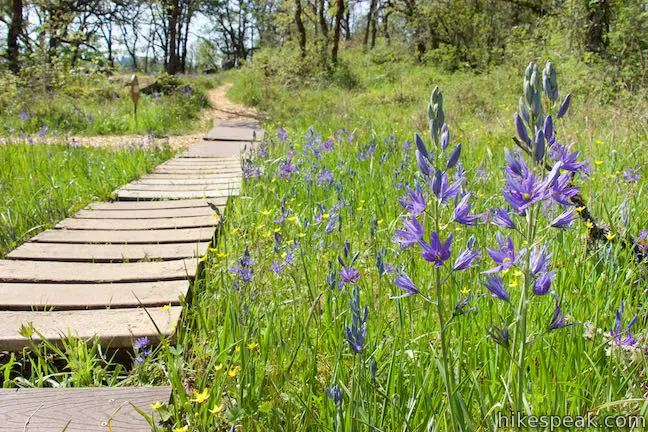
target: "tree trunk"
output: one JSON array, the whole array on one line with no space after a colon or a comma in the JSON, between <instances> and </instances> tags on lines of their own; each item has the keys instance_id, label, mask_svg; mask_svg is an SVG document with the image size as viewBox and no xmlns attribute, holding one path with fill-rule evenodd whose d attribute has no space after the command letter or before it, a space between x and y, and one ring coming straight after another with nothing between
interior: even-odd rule
<instances>
[{"instance_id":1,"label":"tree trunk","mask_svg":"<svg viewBox=\"0 0 648 432\"><path fill-rule=\"evenodd\" d=\"M375 19L374 14L377 0L371 0L369 10L367 16L367 23L363 40L363 48L366 49L368 43L370 30L372 21Z\"/></svg>"},{"instance_id":2,"label":"tree trunk","mask_svg":"<svg viewBox=\"0 0 648 432\"><path fill-rule=\"evenodd\" d=\"M351 39L351 28L350 17L352 4L349 2L348 6L345 11L344 19L345 25L345 39L348 41L352 40Z\"/></svg>"},{"instance_id":3,"label":"tree trunk","mask_svg":"<svg viewBox=\"0 0 648 432\"><path fill-rule=\"evenodd\" d=\"M319 25L322 32L324 38L326 42L328 38L328 25L326 19L325 12L326 14L326 0L321 0L320 5L318 9L319 19Z\"/></svg>"},{"instance_id":4,"label":"tree trunk","mask_svg":"<svg viewBox=\"0 0 648 432\"><path fill-rule=\"evenodd\" d=\"M18 42L19 37L22 32L23 24L23 0L12 0L11 21L8 28L7 41L7 55L8 65L11 71L15 73L19 73L20 67L18 60L19 49Z\"/></svg>"},{"instance_id":5,"label":"tree trunk","mask_svg":"<svg viewBox=\"0 0 648 432\"><path fill-rule=\"evenodd\" d=\"M298 32L299 44L301 57L304 58L306 57L306 30L303 23L302 18L302 9L301 0L295 0L295 21Z\"/></svg>"},{"instance_id":6,"label":"tree trunk","mask_svg":"<svg viewBox=\"0 0 648 432\"><path fill-rule=\"evenodd\" d=\"M333 41L332 56L332 61L335 66L338 62L338 55L340 39L341 27L342 21L344 17L345 7L344 0L337 0L337 9L335 18L334 31Z\"/></svg>"},{"instance_id":7,"label":"tree trunk","mask_svg":"<svg viewBox=\"0 0 648 432\"><path fill-rule=\"evenodd\" d=\"M389 30L389 16L391 13L391 11L385 11L383 14L383 29L384 35L387 45L390 45L391 40L391 36Z\"/></svg>"},{"instance_id":8,"label":"tree trunk","mask_svg":"<svg viewBox=\"0 0 648 432\"><path fill-rule=\"evenodd\" d=\"M168 54L167 73L174 76L178 71L177 33L179 13L178 0L173 0L170 4L170 10L168 11L169 17L168 28L169 26L168 47Z\"/></svg>"},{"instance_id":9,"label":"tree trunk","mask_svg":"<svg viewBox=\"0 0 648 432\"><path fill-rule=\"evenodd\" d=\"M609 29L610 15L610 4L609 0L596 0L594 1L588 1L588 27L587 34L586 49L591 52L604 53L607 43L607 34Z\"/></svg>"}]
</instances>

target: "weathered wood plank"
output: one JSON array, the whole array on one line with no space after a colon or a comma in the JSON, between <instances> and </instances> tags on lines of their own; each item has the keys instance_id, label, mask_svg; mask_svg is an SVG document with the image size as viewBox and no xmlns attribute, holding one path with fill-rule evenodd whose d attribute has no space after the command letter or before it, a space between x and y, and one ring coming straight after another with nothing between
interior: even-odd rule
<instances>
[{"instance_id":1,"label":"weathered wood plank","mask_svg":"<svg viewBox=\"0 0 648 432\"><path fill-rule=\"evenodd\" d=\"M235 127L248 128L260 130L261 126L259 121L255 119L219 119L215 121L215 126Z\"/></svg>"},{"instance_id":2,"label":"weathered wood plank","mask_svg":"<svg viewBox=\"0 0 648 432\"><path fill-rule=\"evenodd\" d=\"M202 243L144 244L53 244L34 242L30 242L22 245L7 255L8 259L25 260L79 262L95 262L99 263L106 262L134 261L147 260L169 260L203 256L209 243Z\"/></svg>"},{"instance_id":3,"label":"weathered wood plank","mask_svg":"<svg viewBox=\"0 0 648 432\"><path fill-rule=\"evenodd\" d=\"M240 187L241 182L237 180L224 183L200 184L201 183L188 184L153 184L131 183L122 187L120 190L143 191L221 191Z\"/></svg>"},{"instance_id":4,"label":"weathered wood plank","mask_svg":"<svg viewBox=\"0 0 648 432\"><path fill-rule=\"evenodd\" d=\"M242 171L237 173L217 174L181 173L152 173L142 178L151 179L196 179L200 180L205 179L222 179L226 180L235 179L241 179L242 175Z\"/></svg>"},{"instance_id":5,"label":"weathered wood plank","mask_svg":"<svg viewBox=\"0 0 648 432\"><path fill-rule=\"evenodd\" d=\"M232 127L217 125L204 136L203 140L234 141L261 141L264 137L264 131L259 129L236 127Z\"/></svg>"},{"instance_id":6,"label":"weathered wood plank","mask_svg":"<svg viewBox=\"0 0 648 432\"><path fill-rule=\"evenodd\" d=\"M207 179L201 178L190 178L178 179L172 178L168 179L162 178L158 178L144 177L137 181L132 182L127 186L140 185L205 185L228 184L240 184L241 180L241 175L236 177Z\"/></svg>"},{"instance_id":7,"label":"weathered wood plank","mask_svg":"<svg viewBox=\"0 0 648 432\"><path fill-rule=\"evenodd\" d=\"M72 230L76 229L89 230L146 230L169 229L185 228L208 227L215 227L218 223L217 217L213 215L211 216L199 216L172 218L144 219L113 219L109 218L101 219L83 219L69 218L62 221L56 225L56 228ZM222 190L217 192L223 194Z\"/></svg>"},{"instance_id":8,"label":"weathered wood plank","mask_svg":"<svg viewBox=\"0 0 648 432\"><path fill-rule=\"evenodd\" d=\"M160 307L146 308L136 308L42 312L36 311L0 311L0 351L17 351L30 345L30 340L20 335L21 326L32 326L42 334L44 338L54 343L69 335L86 340L95 336L99 337L101 344L113 348L129 347L137 337L148 337L153 344L159 341L156 324L163 336L172 336L175 332L175 326L181 313L181 307L173 306L169 309ZM41 338L33 333L35 341Z\"/></svg>"},{"instance_id":9,"label":"weathered wood plank","mask_svg":"<svg viewBox=\"0 0 648 432\"><path fill-rule=\"evenodd\" d=\"M147 422L131 405L132 404L149 415L153 414L152 404L169 402L172 387L131 387L127 388L57 388L35 389L0 389L0 432L59 432L64 430L68 432L107 432L109 423L113 431L134 432L148 432L150 428Z\"/></svg>"},{"instance_id":10,"label":"weathered wood plank","mask_svg":"<svg viewBox=\"0 0 648 432\"><path fill-rule=\"evenodd\" d=\"M235 188L227 191L166 191L140 191L118 190L117 195L120 200L146 200L169 199L209 198L213 198L235 196L239 194L239 190Z\"/></svg>"},{"instance_id":11,"label":"weathered wood plank","mask_svg":"<svg viewBox=\"0 0 648 432\"><path fill-rule=\"evenodd\" d=\"M200 160L205 158L222 157L236 157L240 158L241 154L252 149L255 143L243 141L205 141L205 140L200 143L192 146L181 156L184 158L193 158Z\"/></svg>"},{"instance_id":12,"label":"weathered wood plank","mask_svg":"<svg viewBox=\"0 0 648 432\"><path fill-rule=\"evenodd\" d=\"M203 207L208 206L208 202L212 203L215 205L224 206L227 202L227 198L214 198L209 200L203 199L175 200L161 201L133 202L101 202L93 203L88 206L88 209L95 210L122 210L126 211L139 210L154 210L167 209L188 208Z\"/></svg>"},{"instance_id":13,"label":"weathered wood plank","mask_svg":"<svg viewBox=\"0 0 648 432\"><path fill-rule=\"evenodd\" d=\"M152 172L158 174L186 174L209 175L220 175L224 177L232 176L230 174L238 174L242 172L241 167L214 168L208 167L203 168L181 167L159 167Z\"/></svg>"},{"instance_id":14,"label":"weathered wood plank","mask_svg":"<svg viewBox=\"0 0 648 432\"><path fill-rule=\"evenodd\" d=\"M186 167L190 168L194 167L199 168L211 168L215 169L222 168L240 168L241 164L240 158L224 161L220 161L213 159L205 160L207 159L185 158L180 159L176 159L168 161L158 166L158 167Z\"/></svg>"},{"instance_id":15,"label":"weathered wood plank","mask_svg":"<svg viewBox=\"0 0 648 432\"><path fill-rule=\"evenodd\" d=\"M96 283L154 281L172 280L189 278L193 279L196 273L197 259L184 259L157 262L115 263L68 263L68 262L0 260L0 282L29 282L34 283L38 282L49 283Z\"/></svg>"},{"instance_id":16,"label":"weathered wood plank","mask_svg":"<svg viewBox=\"0 0 648 432\"><path fill-rule=\"evenodd\" d=\"M117 210L81 210L74 215L74 218L81 219L156 219L184 217L212 216L216 213L209 206L202 207L192 207L172 209L130 210L131 211ZM222 211L226 206L220 205L217 207Z\"/></svg>"},{"instance_id":17,"label":"weathered wood plank","mask_svg":"<svg viewBox=\"0 0 648 432\"><path fill-rule=\"evenodd\" d=\"M42 232L35 236L30 241L34 242L57 243L79 243L100 244L104 243L119 244L148 244L161 243L159 244L205 241L211 240L214 234L214 229L210 227L205 227L201 228L173 229L120 231L100 230L50 230Z\"/></svg>"},{"instance_id":18,"label":"weathered wood plank","mask_svg":"<svg viewBox=\"0 0 648 432\"><path fill-rule=\"evenodd\" d=\"M52 308L56 310L69 310L117 308L137 307L140 303L146 307L150 307L179 304L179 298L186 295L190 285L188 280L163 281L130 283L92 284L63 284L41 283L0 283L0 310L43 310Z\"/></svg>"}]
</instances>

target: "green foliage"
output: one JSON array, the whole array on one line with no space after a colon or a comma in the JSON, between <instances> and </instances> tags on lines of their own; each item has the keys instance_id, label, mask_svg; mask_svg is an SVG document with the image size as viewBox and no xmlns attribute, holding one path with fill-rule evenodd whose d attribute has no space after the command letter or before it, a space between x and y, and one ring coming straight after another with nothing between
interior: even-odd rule
<instances>
[{"instance_id":1,"label":"green foliage","mask_svg":"<svg viewBox=\"0 0 648 432\"><path fill-rule=\"evenodd\" d=\"M182 78L162 75L155 82L155 88L140 97L137 125L133 116L133 105L123 84L126 78L117 76L110 78L98 74L90 75L70 73L64 76L64 81L46 79L48 85L35 83L25 78L7 78L8 85L0 91L0 135L31 135L47 129L49 133L66 134L97 135L133 133L160 135L184 133L201 127L199 113L210 105L205 91L217 84L217 79L201 76Z\"/></svg>"},{"instance_id":2,"label":"green foliage","mask_svg":"<svg viewBox=\"0 0 648 432\"><path fill-rule=\"evenodd\" d=\"M10 142L0 145L0 164L3 168L0 173L0 255L4 255L28 238L49 227L73 213L93 200L107 200L115 189L148 171L172 155L172 151L167 148L126 148L120 149L77 147L70 145L49 145L20 141Z\"/></svg>"}]
</instances>

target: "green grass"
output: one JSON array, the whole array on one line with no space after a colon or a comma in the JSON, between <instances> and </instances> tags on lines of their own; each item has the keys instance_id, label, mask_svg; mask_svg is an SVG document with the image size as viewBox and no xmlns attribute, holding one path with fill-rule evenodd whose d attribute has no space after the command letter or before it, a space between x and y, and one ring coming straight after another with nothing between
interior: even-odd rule
<instances>
[{"instance_id":1,"label":"green grass","mask_svg":"<svg viewBox=\"0 0 648 432\"><path fill-rule=\"evenodd\" d=\"M218 84L218 78L199 76L183 77L182 81L190 91L175 90L157 95L147 95L142 93L139 102L137 123L133 115L133 105L128 93L128 89L123 87L124 77L114 77L109 80L102 77L90 77L80 76L70 80L63 86L55 90L44 90L38 86L18 87L8 86L4 93L0 93L0 108L4 108L0 117L0 135L35 135L44 131L60 135L68 134L89 135L148 134L159 136L184 134L207 128L209 125L202 124L201 111L209 107L206 91Z\"/></svg>"},{"instance_id":2,"label":"green grass","mask_svg":"<svg viewBox=\"0 0 648 432\"><path fill-rule=\"evenodd\" d=\"M58 222L94 200L107 200L115 189L149 171L173 154L169 148L138 148L134 147L118 149L82 147L59 145L29 144L24 141L0 145L0 164L3 168L0 175L0 255L4 255L21 243L43 230L51 227Z\"/></svg>"},{"instance_id":3,"label":"green grass","mask_svg":"<svg viewBox=\"0 0 648 432\"><path fill-rule=\"evenodd\" d=\"M500 193L503 186L504 148L512 148L512 117L517 108L525 62L513 63L479 75L464 72L451 74L429 66L374 63L371 57L347 51L346 58L357 86L319 82L305 87L263 76L263 66L254 66L230 76L235 82L231 97L255 105L268 115L269 155L257 154L251 162L263 168L264 176L245 180L241 196L230 203L217 246L206 255L204 279L197 283L173 344L166 340L143 362L128 372L110 361L80 362L73 344L59 355L64 366L57 368L45 361L52 348L21 354L5 366L5 385L48 385L44 375L69 384L114 385L116 373L121 384L173 384L174 404L156 409L164 430L188 431L229 430L230 424L247 431L438 430L493 430L496 413L521 404L511 386L518 382L508 378L513 350L497 344L486 334L489 327L507 322L516 336L516 313L524 282L525 264L502 275L512 300L510 305L489 296L480 273L493 265L484 248L496 246L495 234L504 230L488 224L466 227L451 223L453 204L438 207L439 218L426 221L426 237L436 228L443 239L453 232L452 257L439 272L449 276L437 298L434 267L419 256L418 246L405 251L391 241L405 214L397 199L404 194L398 185L424 181L417 169L413 149L403 150L404 142L420 131L429 147L425 112L431 89L438 84L443 92L452 145L463 143L461 160L468 179L464 187L473 192L474 214L505 205ZM648 325L646 269L618 241L636 236L647 226L645 93L614 95L594 69L572 60L554 61L558 69L561 94L575 92L569 114L557 126L559 140L574 144L593 171L577 181L592 213L617 236L611 242L587 243L587 228L578 221L567 232L545 228L553 215L537 210L538 231L531 244L524 244L525 234L508 231L518 249L547 243L557 275L552 285L571 327L546 332L554 311L552 296L531 296L529 305L526 373L523 380L524 410L534 414L579 414L648 415L646 379L648 363L645 352L610 349L608 331L613 326L615 310L625 301L624 325L636 314L634 333L645 345ZM463 293L471 292L470 312L453 318L446 334L456 382L454 410L450 411L444 384L437 309L420 296L391 300L403 292L394 286L394 274L380 274L376 262L384 249L384 261L395 269L403 268L426 296L445 305L447 318ZM346 240L358 257L360 304L368 307L366 344L361 354L351 352L344 329L352 324L352 286L329 288L330 268L339 275ZM448 269L471 235L484 255L481 267L453 274ZM310 127L334 144L334 150L314 155L305 135ZM254 263L252 282L244 283L232 272L247 248ZM288 179L281 178L279 170L291 151L297 171ZM333 187L319 186L317 178L325 167L336 178ZM637 182L626 182L622 171L636 165L643 177ZM338 406L325 393L335 383L343 393ZM342 201L344 205L334 212L341 219L327 232L331 209ZM286 127L289 138L285 143L274 138L279 127ZM372 157L358 158L373 140L376 146ZM286 265L278 277L270 270L273 262ZM336 133L343 127L353 132L353 139ZM428 210L438 208L433 199ZM286 211L285 221L275 221Z\"/></svg>"}]
</instances>

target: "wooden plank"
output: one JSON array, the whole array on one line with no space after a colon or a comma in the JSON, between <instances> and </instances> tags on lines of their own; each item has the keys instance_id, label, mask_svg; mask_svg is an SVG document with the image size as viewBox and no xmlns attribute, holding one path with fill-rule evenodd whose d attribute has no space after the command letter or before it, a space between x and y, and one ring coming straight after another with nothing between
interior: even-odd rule
<instances>
[{"instance_id":1,"label":"wooden plank","mask_svg":"<svg viewBox=\"0 0 648 432\"><path fill-rule=\"evenodd\" d=\"M198 183L190 184L162 184L156 183L152 184L132 183L124 186L119 190L146 191L221 191L240 187L240 181L236 180L225 183L205 184Z\"/></svg>"},{"instance_id":2,"label":"wooden plank","mask_svg":"<svg viewBox=\"0 0 648 432\"><path fill-rule=\"evenodd\" d=\"M44 243L30 242L22 245L8 254L6 258L20 260L59 261L66 262L110 262L152 260L168 260L195 257L201 257L207 249L209 243L143 244L59 244L55 245Z\"/></svg>"},{"instance_id":3,"label":"wooden plank","mask_svg":"<svg viewBox=\"0 0 648 432\"><path fill-rule=\"evenodd\" d=\"M204 158L223 157L236 157L240 158L241 154L252 149L255 143L242 141L205 141L205 140L200 143L192 146L181 156L185 158L193 158L200 160Z\"/></svg>"},{"instance_id":4,"label":"wooden plank","mask_svg":"<svg viewBox=\"0 0 648 432\"><path fill-rule=\"evenodd\" d=\"M178 306L173 306L169 309L158 307L144 309L140 308L58 311L50 312L26 311L0 311L0 351L17 351L30 345L30 340L20 335L21 326L29 326L30 324L51 342L56 343L69 334L69 335L86 340L96 335L103 346L114 348L130 347L135 339L141 337L148 337L153 344L160 342L155 325L159 328L162 336L170 336L174 334L177 321L181 313L182 308ZM38 336L34 332L33 339L38 340Z\"/></svg>"},{"instance_id":5,"label":"wooden plank","mask_svg":"<svg viewBox=\"0 0 648 432\"><path fill-rule=\"evenodd\" d=\"M264 137L264 131L257 129L238 127L232 127L217 125L204 136L203 140L244 141L261 141Z\"/></svg>"},{"instance_id":6,"label":"wooden plank","mask_svg":"<svg viewBox=\"0 0 648 432\"><path fill-rule=\"evenodd\" d=\"M224 159L217 158L207 159L184 158L167 161L157 167L169 167L173 166L182 167L203 167L216 168L239 167L241 166L240 158Z\"/></svg>"},{"instance_id":7,"label":"wooden plank","mask_svg":"<svg viewBox=\"0 0 648 432\"><path fill-rule=\"evenodd\" d=\"M205 241L211 240L214 234L214 229L210 227L203 227L201 228L173 229L120 231L100 230L48 230L40 233L29 240L33 242L56 243L79 243L100 244L104 243L117 244L148 244L161 243L159 244Z\"/></svg>"},{"instance_id":8,"label":"wooden plank","mask_svg":"<svg viewBox=\"0 0 648 432\"><path fill-rule=\"evenodd\" d=\"M81 219L104 219L108 218L115 219L155 219L177 217L213 216L215 213L209 206L202 207L192 207L172 209L130 210L131 211L117 210L81 210L74 215L74 218ZM222 211L226 206L220 205L217 207Z\"/></svg>"},{"instance_id":9,"label":"wooden plank","mask_svg":"<svg viewBox=\"0 0 648 432\"><path fill-rule=\"evenodd\" d=\"M81 219L69 218L62 221L56 225L56 228L72 230L74 229L91 230L145 230L168 229L185 228L208 227L215 227L218 223L217 217L213 216L199 216L172 218L142 219L113 219L109 218L99 219ZM223 192L217 191L222 194Z\"/></svg>"},{"instance_id":10,"label":"wooden plank","mask_svg":"<svg viewBox=\"0 0 648 432\"><path fill-rule=\"evenodd\" d=\"M216 198L208 200L200 199L178 200L143 202L99 202L90 204L87 208L94 210L122 210L126 211L139 210L154 210L167 209L188 208L203 207L208 206L208 202L212 203L215 205L226 205L228 199L224 198Z\"/></svg>"},{"instance_id":11,"label":"wooden plank","mask_svg":"<svg viewBox=\"0 0 648 432\"><path fill-rule=\"evenodd\" d=\"M206 179L241 179L242 175L242 171L237 173L212 174L196 173L152 173L142 178L151 179L199 179L197 180Z\"/></svg>"},{"instance_id":12,"label":"wooden plank","mask_svg":"<svg viewBox=\"0 0 648 432\"><path fill-rule=\"evenodd\" d=\"M131 404L149 415L153 414L152 403L166 403L170 400L171 386L164 387L84 388L0 389L0 432L59 432L64 430L68 432L106 432L110 423L112 431L135 432L148 432L150 427L144 418L135 410Z\"/></svg>"},{"instance_id":13,"label":"wooden plank","mask_svg":"<svg viewBox=\"0 0 648 432\"><path fill-rule=\"evenodd\" d=\"M235 127L248 128L260 130L261 126L258 120L254 119L230 119L232 120L224 119L219 119L215 121L215 126Z\"/></svg>"},{"instance_id":14,"label":"wooden plank","mask_svg":"<svg viewBox=\"0 0 648 432\"><path fill-rule=\"evenodd\" d=\"M117 192L117 195L120 200L147 200L170 199L210 198L214 198L231 196L235 196L239 194L239 189L232 189L228 191L177 191L173 192L169 191L164 192L160 191L135 191L121 190Z\"/></svg>"},{"instance_id":15,"label":"wooden plank","mask_svg":"<svg viewBox=\"0 0 648 432\"><path fill-rule=\"evenodd\" d=\"M81 283L139 282L184 279L188 278L193 279L196 273L197 259L183 259L177 260L154 262L116 263L78 263L43 261L21 260L0 260L0 282Z\"/></svg>"},{"instance_id":16,"label":"wooden plank","mask_svg":"<svg viewBox=\"0 0 648 432\"><path fill-rule=\"evenodd\" d=\"M137 181L129 183L129 186L136 185L203 185L226 184L236 184L240 183L241 178L239 175L238 177L205 179L203 178L192 178L178 179L172 178L168 179L162 178L156 178L144 177Z\"/></svg>"},{"instance_id":17,"label":"wooden plank","mask_svg":"<svg viewBox=\"0 0 648 432\"><path fill-rule=\"evenodd\" d=\"M100 284L63 284L41 283L0 283L0 310L43 310L52 308L56 310L69 310L117 308L137 307L140 303L146 307L150 307L179 304L179 298L186 295L190 285L189 281L185 280Z\"/></svg>"},{"instance_id":18,"label":"wooden plank","mask_svg":"<svg viewBox=\"0 0 648 432\"><path fill-rule=\"evenodd\" d=\"M241 173L242 171L241 167L232 167L216 168L208 167L204 168L190 167L159 167L152 172L155 173L180 174L232 174Z\"/></svg>"},{"instance_id":19,"label":"wooden plank","mask_svg":"<svg viewBox=\"0 0 648 432\"><path fill-rule=\"evenodd\" d=\"M215 163L224 161L227 162L235 162L240 164L240 157L236 156L226 157L209 157L197 159L195 158L188 158L181 156L172 160L182 162L194 162L198 161L206 163ZM213 145L213 142L209 142L210 145Z\"/></svg>"}]
</instances>

